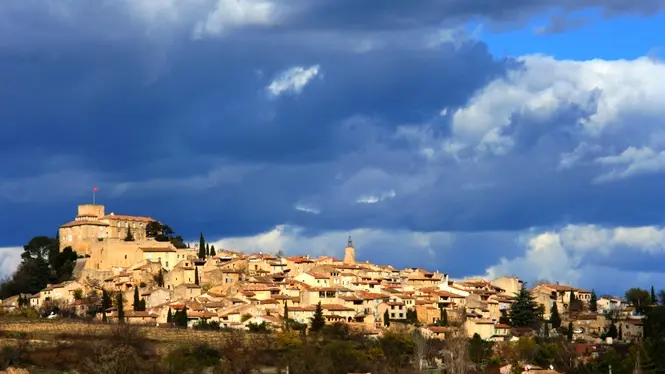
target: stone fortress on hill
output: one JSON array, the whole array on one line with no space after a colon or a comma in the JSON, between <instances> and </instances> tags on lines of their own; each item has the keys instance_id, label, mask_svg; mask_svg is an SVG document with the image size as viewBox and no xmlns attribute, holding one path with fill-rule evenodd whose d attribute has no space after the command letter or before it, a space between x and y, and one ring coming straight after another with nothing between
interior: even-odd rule
<instances>
[{"instance_id":1,"label":"stone fortress on hill","mask_svg":"<svg viewBox=\"0 0 665 374\"><path fill-rule=\"evenodd\" d=\"M219 323L221 327L245 329L251 324L265 324L276 331L284 327L284 311L288 308L288 320L309 325L319 303L327 323L342 322L369 335L381 335L388 326L420 324L422 331L430 336L443 339L451 334L478 334L485 340L509 340L522 333L501 322L525 282L516 277L501 277L493 280L479 279L451 280L447 274L418 268L399 269L392 266L356 261L356 249L350 237L344 251L343 261L331 256L309 257L262 253L244 253L234 249L218 249L199 258L198 248L176 248L171 241L157 241L145 230L156 222L153 218L106 213L103 205L87 204L78 206L78 213L74 220L59 226L60 250L70 247L80 255L73 280L48 286L34 295L27 295L30 306L39 309L54 305L84 315L94 306L86 304L93 298L80 295L99 295L101 290L123 295L126 322L148 324L166 323L171 311L187 310L188 325L192 326L203 321ZM542 306L543 317L549 318L555 304L559 312L576 324L584 324L586 331L606 330L609 321L600 314L567 313L571 296L583 305L588 305L591 295L590 291L558 284L538 284L530 290L536 302ZM599 310L617 309L629 315L630 307L619 299L601 298L597 304ZM641 337L641 323L626 319L625 336ZM18 308L18 296L2 300L2 309ZM118 311L113 306L104 312L110 320L118 319ZM144 306L138 310L131 301L139 296Z\"/></svg>"}]
</instances>

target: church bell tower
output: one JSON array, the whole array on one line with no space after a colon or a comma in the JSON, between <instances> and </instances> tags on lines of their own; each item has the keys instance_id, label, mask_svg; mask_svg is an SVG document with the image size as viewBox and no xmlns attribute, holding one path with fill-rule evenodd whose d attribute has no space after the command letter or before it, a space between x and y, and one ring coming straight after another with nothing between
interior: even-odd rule
<instances>
[{"instance_id":1,"label":"church bell tower","mask_svg":"<svg viewBox=\"0 0 665 374\"><path fill-rule=\"evenodd\" d=\"M347 246L345 249L345 253L343 262L346 264L355 264L355 249L352 241L351 236L349 236Z\"/></svg>"}]
</instances>

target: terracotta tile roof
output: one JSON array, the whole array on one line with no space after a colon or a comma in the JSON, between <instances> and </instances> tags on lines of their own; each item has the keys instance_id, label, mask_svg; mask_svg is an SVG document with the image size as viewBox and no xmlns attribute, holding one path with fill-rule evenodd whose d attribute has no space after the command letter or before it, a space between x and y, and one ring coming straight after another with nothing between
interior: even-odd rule
<instances>
[{"instance_id":1,"label":"terracotta tile roof","mask_svg":"<svg viewBox=\"0 0 665 374\"><path fill-rule=\"evenodd\" d=\"M61 228L65 228L84 225L103 226L109 226L109 224L107 223L97 221L93 220L80 220L76 221L71 221L60 226Z\"/></svg>"},{"instance_id":2,"label":"terracotta tile roof","mask_svg":"<svg viewBox=\"0 0 665 374\"><path fill-rule=\"evenodd\" d=\"M143 252L147 253L164 252L176 252L176 250L168 247L139 247L139 249Z\"/></svg>"},{"instance_id":3,"label":"terracotta tile roof","mask_svg":"<svg viewBox=\"0 0 665 374\"><path fill-rule=\"evenodd\" d=\"M323 310L334 311L353 311L354 309L346 307L342 305L336 304L322 304L321 306Z\"/></svg>"},{"instance_id":4,"label":"terracotta tile roof","mask_svg":"<svg viewBox=\"0 0 665 374\"><path fill-rule=\"evenodd\" d=\"M112 213L99 218L101 219L116 220L132 221L141 222L145 222L149 223L150 222L155 221L152 217L139 216L117 215Z\"/></svg>"}]
</instances>

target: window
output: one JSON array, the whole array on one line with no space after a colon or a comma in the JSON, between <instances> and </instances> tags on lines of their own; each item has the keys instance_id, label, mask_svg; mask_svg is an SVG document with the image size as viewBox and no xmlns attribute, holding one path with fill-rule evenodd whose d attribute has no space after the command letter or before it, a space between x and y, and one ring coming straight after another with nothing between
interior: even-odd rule
<instances>
[{"instance_id":1,"label":"window","mask_svg":"<svg viewBox=\"0 0 665 374\"><path fill-rule=\"evenodd\" d=\"M395 318L395 313L390 313L390 318Z\"/></svg>"},{"instance_id":2,"label":"window","mask_svg":"<svg viewBox=\"0 0 665 374\"><path fill-rule=\"evenodd\" d=\"M168 269L169 265L168 260L165 264L165 265Z\"/></svg>"},{"instance_id":3,"label":"window","mask_svg":"<svg viewBox=\"0 0 665 374\"><path fill-rule=\"evenodd\" d=\"M127 255L125 255L124 258L127 259Z\"/></svg>"}]
</instances>

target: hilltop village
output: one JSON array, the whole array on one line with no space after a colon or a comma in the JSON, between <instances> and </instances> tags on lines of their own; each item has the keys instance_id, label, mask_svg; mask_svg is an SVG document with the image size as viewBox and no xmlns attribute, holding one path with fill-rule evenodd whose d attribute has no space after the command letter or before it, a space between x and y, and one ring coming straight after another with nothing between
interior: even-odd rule
<instances>
[{"instance_id":1,"label":"hilltop village","mask_svg":"<svg viewBox=\"0 0 665 374\"><path fill-rule=\"evenodd\" d=\"M2 310L7 311L26 305L38 310L55 307L82 316L88 315L101 294L116 296L101 310L93 310L94 318L112 321L120 319L128 323L161 325L173 322L177 313L184 317L183 326L192 327L213 323L228 329L248 329L259 326L272 330L284 329L286 320L307 327L319 312L327 323L341 322L369 336L379 336L391 325L400 324L418 326L431 337L444 339L451 334L476 335L487 341L505 341L536 332L533 327L510 326L506 315L525 284L515 276L490 279L451 280L447 274L418 268L397 269L392 266L356 261L356 250L351 237L346 244L343 260L327 256L317 257L259 253L249 254L205 245L201 248L188 248L168 227L149 217L130 216L106 213L103 205L79 205L77 217L59 228L60 252L70 248L78 254L72 279L58 284L50 284L35 294L13 296L2 301ZM596 298L592 292L568 285L539 284L529 290L544 320L562 319L559 324L573 326L576 337L595 332L597 336L606 333L611 325L620 323L623 338L637 340L642 337L642 321L631 306L619 299L607 297ZM620 311L616 318L610 318L611 311Z\"/></svg>"}]
</instances>

